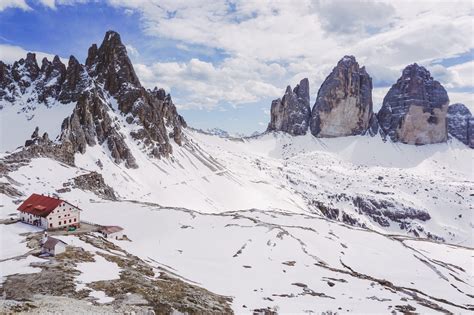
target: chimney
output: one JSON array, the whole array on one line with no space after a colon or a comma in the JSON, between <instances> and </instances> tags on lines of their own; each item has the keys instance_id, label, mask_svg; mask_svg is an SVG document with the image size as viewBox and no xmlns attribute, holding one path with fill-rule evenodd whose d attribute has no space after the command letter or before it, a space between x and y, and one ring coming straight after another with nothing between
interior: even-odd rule
<instances>
[{"instance_id":1,"label":"chimney","mask_svg":"<svg viewBox=\"0 0 474 315\"><path fill-rule=\"evenodd\" d=\"M42 244L44 244L47 240L48 238L48 234L46 230L43 235Z\"/></svg>"}]
</instances>

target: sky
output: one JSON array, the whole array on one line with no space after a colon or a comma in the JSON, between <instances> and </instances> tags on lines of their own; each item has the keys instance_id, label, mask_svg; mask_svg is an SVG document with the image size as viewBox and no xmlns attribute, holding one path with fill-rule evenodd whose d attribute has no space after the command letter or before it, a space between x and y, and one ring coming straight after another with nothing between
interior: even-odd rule
<instances>
[{"instance_id":1,"label":"sky","mask_svg":"<svg viewBox=\"0 0 474 315\"><path fill-rule=\"evenodd\" d=\"M404 67L415 62L424 65L447 90L451 103L461 102L474 110L474 6L472 1L344 0L337 1L315 0L193 0L0 0L0 60L11 63L25 56L27 51L36 52L38 57L57 55L66 59L72 54L83 63L91 43L101 43L107 30L114 30L120 33L141 83L147 88L162 87L171 93L174 102L190 126L203 129L220 128L233 133L249 134L267 129L271 101L283 95L287 85L295 86L302 78L309 77L311 101L314 105L319 87L343 55L354 55L361 66L365 66L373 81L374 109L378 110L387 91L396 81Z\"/></svg>"}]
</instances>

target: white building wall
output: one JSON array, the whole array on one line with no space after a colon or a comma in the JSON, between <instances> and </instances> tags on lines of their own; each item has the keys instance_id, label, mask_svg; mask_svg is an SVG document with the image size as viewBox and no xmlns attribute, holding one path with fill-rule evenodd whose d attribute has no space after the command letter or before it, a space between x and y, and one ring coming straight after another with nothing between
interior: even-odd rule
<instances>
[{"instance_id":1,"label":"white building wall","mask_svg":"<svg viewBox=\"0 0 474 315\"><path fill-rule=\"evenodd\" d=\"M53 254L56 255L60 254L64 252L65 252L66 248L66 245L62 243L58 242L60 243L57 243L55 247L54 252Z\"/></svg>"},{"instance_id":2,"label":"white building wall","mask_svg":"<svg viewBox=\"0 0 474 315\"><path fill-rule=\"evenodd\" d=\"M45 228L47 227L47 219L42 217L38 216L28 213L24 212L20 212L20 220L23 222Z\"/></svg>"},{"instance_id":3,"label":"white building wall","mask_svg":"<svg viewBox=\"0 0 474 315\"><path fill-rule=\"evenodd\" d=\"M47 216L47 224L48 228L59 228L72 225L78 225L80 222L80 210L76 207L66 202L63 202Z\"/></svg>"}]
</instances>

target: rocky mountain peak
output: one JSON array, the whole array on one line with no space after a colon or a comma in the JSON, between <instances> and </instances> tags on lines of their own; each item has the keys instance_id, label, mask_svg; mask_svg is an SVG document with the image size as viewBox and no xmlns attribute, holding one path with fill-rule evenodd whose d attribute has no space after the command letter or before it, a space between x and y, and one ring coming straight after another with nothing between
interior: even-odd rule
<instances>
[{"instance_id":1,"label":"rocky mountain peak","mask_svg":"<svg viewBox=\"0 0 474 315\"><path fill-rule=\"evenodd\" d=\"M142 151L156 158L167 157L172 153L171 139L178 145L183 144L182 128L186 127L186 122L178 113L170 95L161 89L146 90L140 83L118 33L110 31L105 34L103 42L99 47L94 43L89 49L86 65L82 65L73 55L69 57L67 68L56 55L52 61L43 58L40 69L37 64L35 55L31 53L11 66L0 62L0 100L10 104L19 103L25 111L35 111L37 106L42 103L49 107L53 104L60 107L62 103L74 103L75 107L71 115L64 119L59 136L50 141L48 136L40 141L36 135L29 140L27 151L34 152L35 156L52 156L73 165L75 153L84 153L88 146L106 145L112 159L117 163L124 162L127 167L138 167L132 154L131 146L136 146Z\"/></svg>"},{"instance_id":2,"label":"rocky mountain peak","mask_svg":"<svg viewBox=\"0 0 474 315\"><path fill-rule=\"evenodd\" d=\"M301 135L306 134L309 125L310 111L309 100L310 102L309 89L309 82L307 78L303 78L300 82L292 91L291 86L287 86L285 93L283 98L272 101L271 110L271 120L266 131L282 131L294 135Z\"/></svg>"},{"instance_id":3,"label":"rocky mountain peak","mask_svg":"<svg viewBox=\"0 0 474 315\"><path fill-rule=\"evenodd\" d=\"M128 57L126 49L122 42L119 34L113 31L106 32L103 42L98 49L96 44L94 44L89 48L86 64L87 69L90 76L96 78L97 81L104 84L104 88L112 95L116 95L123 87L133 87L140 88L141 85L130 60Z\"/></svg>"},{"instance_id":4,"label":"rocky mountain peak","mask_svg":"<svg viewBox=\"0 0 474 315\"><path fill-rule=\"evenodd\" d=\"M366 72L364 67L360 67L354 56L344 56L338 63L320 87L315 104L312 110L310 126L312 134L318 137L333 137L357 135L366 133L374 122L373 114L372 93L372 79Z\"/></svg>"},{"instance_id":5,"label":"rocky mountain peak","mask_svg":"<svg viewBox=\"0 0 474 315\"><path fill-rule=\"evenodd\" d=\"M40 69L37 62L36 58L36 54L28 52L25 61L24 66L31 79L34 80L38 77Z\"/></svg>"},{"instance_id":6,"label":"rocky mountain peak","mask_svg":"<svg viewBox=\"0 0 474 315\"><path fill-rule=\"evenodd\" d=\"M474 119L471 112L465 105L460 103L449 105L447 113L447 125L449 134L463 143L474 149Z\"/></svg>"},{"instance_id":7,"label":"rocky mountain peak","mask_svg":"<svg viewBox=\"0 0 474 315\"><path fill-rule=\"evenodd\" d=\"M382 131L394 141L398 141L411 144L426 144L443 142L447 140L447 136L446 117L449 100L447 93L443 86L437 81L433 80L429 71L425 68L415 63L406 67L402 72L401 76L397 81L390 89L383 101L382 107L377 115Z\"/></svg>"},{"instance_id":8,"label":"rocky mountain peak","mask_svg":"<svg viewBox=\"0 0 474 315\"><path fill-rule=\"evenodd\" d=\"M309 107L310 103L309 83L309 82L308 78L303 78L305 79L301 80L299 84L297 84L293 91L296 95L298 99L298 101L308 105Z\"/></svg>"}]
</instances>

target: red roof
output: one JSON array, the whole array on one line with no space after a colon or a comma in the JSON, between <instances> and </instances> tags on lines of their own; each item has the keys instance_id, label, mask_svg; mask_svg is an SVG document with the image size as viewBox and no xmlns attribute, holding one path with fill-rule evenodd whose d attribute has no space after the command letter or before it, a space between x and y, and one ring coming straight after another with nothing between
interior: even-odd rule
<instances>
[{"instance_id":1,"label":"red roof","mask_svg":"<svg viewBox=\"0 0 474 315\"><path fill-rule=\"evenodd\" d=\"M43 217L47 217L50 213L64 201L60 199L41 195L36 194L32 194L29 198L24 201L18 208L17 210L28 213Z\"/></svg>"}]
</instances>

